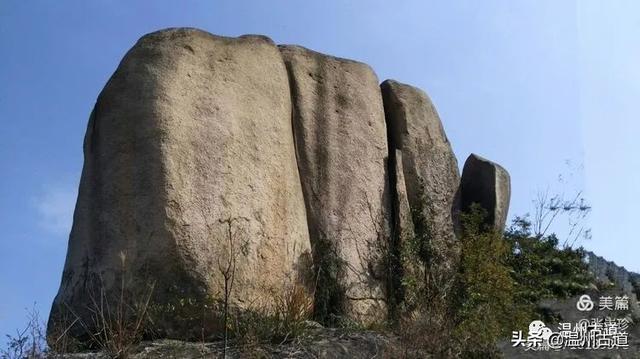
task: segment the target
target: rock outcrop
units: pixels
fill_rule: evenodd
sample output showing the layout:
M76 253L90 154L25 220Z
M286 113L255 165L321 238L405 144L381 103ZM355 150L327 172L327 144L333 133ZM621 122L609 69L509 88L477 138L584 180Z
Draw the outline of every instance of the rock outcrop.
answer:
M225 272L233 277L233 285L228 296L232 305L247 308L266 305L271 295L282 295L286 287L295 284L297 269L310 249L304 202L296 163L290 116L291 106L286 68L277 47L266 37L252 36L234 39L214 36L198 30L176 29L146 35L129 51L99 97L89 124L84 145L85 161L61 288L55 300L52 319L64 308L73 308L88 322L83 313L92 306L90 293L119 291L120 277L126 271L134 281L125 280L128 291L139 290L144 283L154 283L154 301L171 306L187 298L199 303L224 298ZM167 331L186 324L168 322ZM164 317L182 317L169 311ZM121 256L127 257L123 270Z
M428 96L420 89L388 79L381 86L389 135L389 142L391 147L402 151L402 165L408 199L417 234L430 242L431 254L434 259L432 269L438 273L430 273L442 286L453 277L459 252L459 246L454 231L453 208L457 207L456 196L460 179L457 162L438 115Z
M467 202L480 202L493 216L490 222L504 225L508 203L508 175L501 167L475 158L466 164L461 187L457 163L434 107L424 91L390 80L380 85L371 67L358 62L337 58L295 46L278 46L264 36L220 37L195 29L168 29L143 36L127 54L99 96L89 121L84 144L84 165L61 286L53 306L48 329L50 335L71 322L77 323L69 333L82 339L95 325L96 305L123 297L148 299L152 304L156 337L192 338L219 334L224 326L219 313L223 305L239 311L265 310L295 294L297 300L313 298L316 317L321 320L343 316L362 323L385 321L392 302L398 304L402 270L395 271L402 241L427 241L433 256L430 276L438 286L446 286L456 269L458 246L455 231L455 213L460 210L457 190Z
M471 154L467 159L463 168L463 172L460 185L461 207L462 211L467 211L473 203L477 203L481 207L487 212L486 223L498 231L503 231L507 217L510 198L510 178L508 173L504 168L497 164L481 157L475 154Z
M361 63L325 55L297 46L280 46L290 77L293 102L293 120L299 171L306 202L310 235L320 279L317 290L330 292L321 295L323 299L335 304L352 317L365 321L385 319L385 306L383 272L383 252L389 237L389 199L386 162L388 154L383 106L377 77L370 67ZM328 304L316 300L316 306L321 308ZM333 269L336 273L324 273Z
M625 267L618 266L616 263L607 260L602 257L598 256L594 252L586 251L586 260L589 270L593 275L601 287L609 287L611 292L615 295L627 295L629 298L629 309L631 314L637 323L640 318L640 304L637 299L640 295L640 274L628 271Z

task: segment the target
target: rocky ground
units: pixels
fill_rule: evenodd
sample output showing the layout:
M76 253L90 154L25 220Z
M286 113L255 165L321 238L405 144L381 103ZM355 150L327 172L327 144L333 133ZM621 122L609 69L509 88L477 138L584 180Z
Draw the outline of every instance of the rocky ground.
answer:
M315 332L313 336L304 340L298 340L284 343L244 345L240 347L234 343L230 343L227 353L227 358L353 358L402 358L406 357L405 349L394 336L371 332L344 332L334 329L322 329ZM224 358L223 342L207 343L194 343L169 340L159 340L151 342L144 342L134 349L130 358L136 359L167 358ZM571 350L542 352L526 351L521 348L513 348L508 340L500 343L499 348L505 358L608 358L615 359L640 358L640 326L636 326L630 336L630 347L625 350ZM71 359L107 359L107 355L103 353L82 353L62 356ZM408 356L412 358L417 356Z
M397 340L391 336L368 331L362 332L347 332L335 329L319 328L305 338L284 343L237 344L233 342L229 343L226 355L227 358L352 358L390 358L390 348L397 346ZM185 358L189 359L202 358L224 358L224 342L204 343L186 342L171 340L160 340L151 342L144 342L132 350L131 359L142 359ZM98 359L109 358L105 353L83 353L62 356L71 359Z
M557 330L557 322L576 323L582 319L613 317L630 319L631 324L628 330L628 348L611 350L585 350L567 349L560 351L535 351L513 346L510 340L506 339L498 344L498 348L504 358L608 358L615 359L640 358L640 307L636 298L637 274L631 272L591 253L587 253L589 268L597 280L593 288L586 293L594 300L594 308L590 311L578 311L576 305L581 295L566 299L551 299L543 300L538 304L542 310L556 320L546 323L549 328ZM310 322L304 337L277 343L258 343L250 344L231 341L226 351L226 358L419 358L424 357L419 355L407 355L407 350L395 335L369 331L326 328L314 322ZM199 343L170 340L158 340L150 342L144 342L131 350L130 358L138 359L165 358L225 358L224 342ZM604 296L615 297L625 295L630 298L628 310L617 311L599 310L598 305L599 299ZM81 353L61 356L72 359L98 359L109 358L106 353Z

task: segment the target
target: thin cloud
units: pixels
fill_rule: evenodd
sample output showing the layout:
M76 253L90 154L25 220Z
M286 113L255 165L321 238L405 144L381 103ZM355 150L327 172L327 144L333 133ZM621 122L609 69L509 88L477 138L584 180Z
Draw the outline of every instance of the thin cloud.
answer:
M40 228L49 233L56 236L67 236L70 232L77 193L76 187L70 183L60 184L47 184L44 190L35 200L35 206L38 213L38 224Z

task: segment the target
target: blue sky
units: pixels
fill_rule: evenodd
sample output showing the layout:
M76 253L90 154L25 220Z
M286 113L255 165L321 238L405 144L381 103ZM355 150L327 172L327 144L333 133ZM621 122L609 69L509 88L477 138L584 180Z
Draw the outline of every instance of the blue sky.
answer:
M529 213L538 190L569 193L582 189L593 208L588 224L593 230L593 239L581 244L632 270L640 271L640 241L636 240L636 214L640 196L640 173L638 104L640 100L640 49L637 42L640 29L640 3L632 1L422 1L224 1L46 1L1 0L0 9L0 255L0 335L24 324L25 309L35 303L45 318L59 284L82 162L82 142L88 116L97 96L123 55L141 35L161 28L179 26L198 27L219 35L266 34L279 43L295 43L324 52L369 63L381 79L391 78L419 86L429 93L439 112L461 166L471 151L499 162L511 172L513 193L510 215Z

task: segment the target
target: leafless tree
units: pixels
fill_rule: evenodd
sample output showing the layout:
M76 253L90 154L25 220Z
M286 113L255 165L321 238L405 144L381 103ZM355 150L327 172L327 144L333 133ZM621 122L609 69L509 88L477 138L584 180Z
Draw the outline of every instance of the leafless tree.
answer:
M535 213L532 225L533 224L534 235L541 238L547 234L557 220L563 217L566 218L568 228L566 237L561 246L572 246L581 238L586 239L590 238L590 229L586 227L585 221L591 210L591 208L582 196L582 191L579 191L568 200L564 198L564 195L550 195L548 189L539 193L534 201Z
M237 259L239 254L246 251L247 241L241 237L241 229L237 228L233 230L234 224L241 220L247 220L246 218L240 217L229 217L217 221L224 226L225 233L223 246L226 248L226 257L218 256L218 270L222 277L224 282L223 314L224 336L223 358L227 358L228 336L229 304L235 279L237 263Z
M27 324L25 328L21 330L17 330L15 335L6 335L7 343L5 349L0 349L0 358L5 359L18 359L27 358L34 359L45 358L49 356L46 343L45 326L40 317L39 313L34 304L33 308L27 311Z

